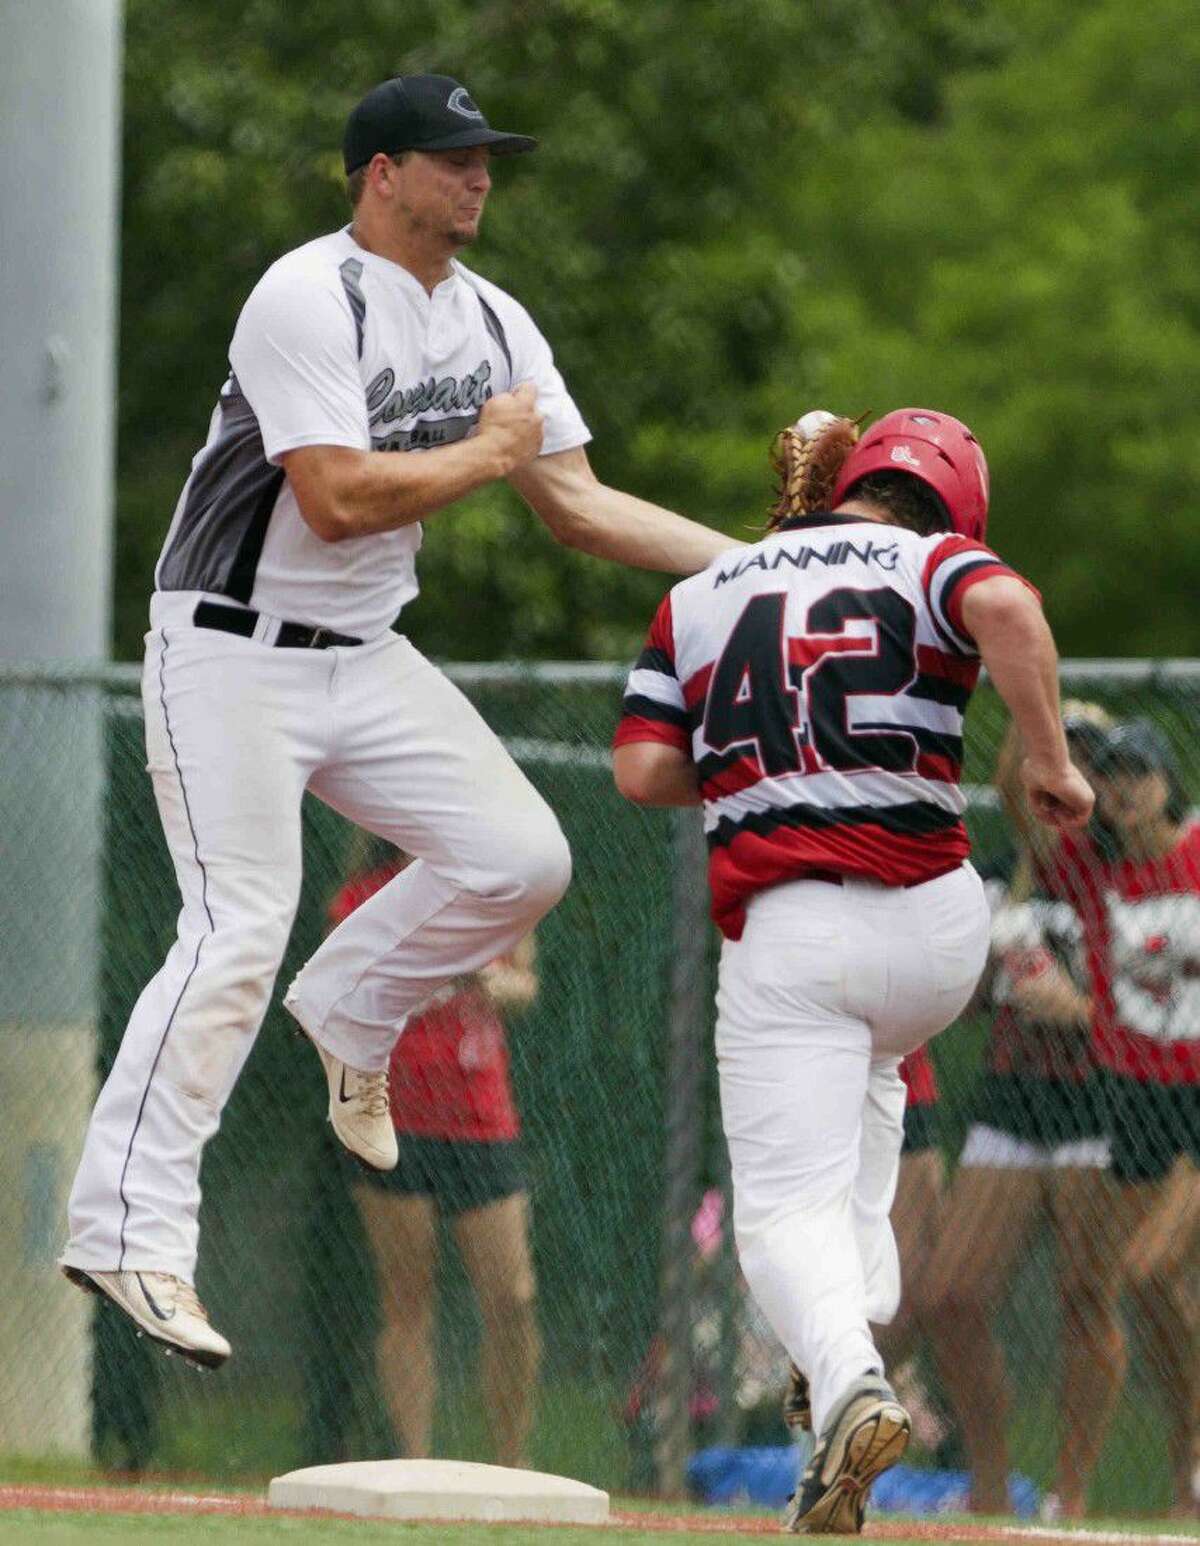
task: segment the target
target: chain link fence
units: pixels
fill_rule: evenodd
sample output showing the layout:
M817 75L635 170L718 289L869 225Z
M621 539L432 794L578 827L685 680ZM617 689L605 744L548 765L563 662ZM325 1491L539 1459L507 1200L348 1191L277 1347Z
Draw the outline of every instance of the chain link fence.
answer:
M119 666L94 674L11 670L0 678L0 809L5 857L0 1043L7 1120L0 1141L1 1235L0 1453L90 1453L104 1466L255 1479L306 1463L399 1454L376 1368L380 1297L349 1168L328 1132L320 1067L275 1001L204 1165L199 1291L235 1355L216 1376L184 1370L136 1340L117 1314L83 1299L53 1270L84 1122L136 998L171 944L179 903L146 772L136 672ZM614 666L454 667L453 674L558 813L575 856L570 893L538 930L538 997L509 1023L512 1075L528 1161L541 1359L532 1463L618 1491L679 1491L690 1452L707 1443L787 1442L778 1413L787 1367L744 1299L731 1249L711 1035L716 940L704 922L703 853L693 816L635 809L614 793L607 755L624 673ZM983 1311L1010 1394L989 1420L1008 1438L1010 1464L1053 1492L1062 1433L1080 1418L1063 1403L1063 1376L1073 1352L1106 1372L1116 1401L1090 1490L1093 1509L1162 1512L1176 1493L1196 1424L1183 1408L1195 1393L1197 1174L1174 1137L1164 1137L1163 1181L1148 1191L1178 1293L1155 1300L1131 1268L1121 1277L1120 1346L1094 1340L1087 1283L1064 1305L1062 1260L1078 1241L1120 1260L1127 1249L1101 1187L1062 1190L1069 1163L989 1170L1005 1208L1022 1188L1021 1234ZM1160 727L1189 803L1200 789L1200 668L1193 663L1067 663L1063 687L1121 721L1140 716ZM478 1372L480 1314L457 1254L447 1241L440 1258L435 1449L440 1455L491 1458ZM918 1464L964 1464L980 1441L958 1404L944 1337L962 1304L916 1313L902 1359L909 1388L928 1417L918 1434ZM950 1177L987 1094L995 1001L982 1003L934 1044L939 1098L926 1125ZM986 685L970 711L965 775L977 865L1010 886L1014 838L991 780L1006 720ZM305 801L305 890L279 982L286 983L324 933L329 902L355 864L356 834L325 806ZM985 1258L1004 1209L993 1202L973 1220L974 1254ZM1180 962L1177 977L1196 976L1200 937L1158 946ZM914 1286L937 1234L938 1204L924 1199L922 1259L908 1264Z

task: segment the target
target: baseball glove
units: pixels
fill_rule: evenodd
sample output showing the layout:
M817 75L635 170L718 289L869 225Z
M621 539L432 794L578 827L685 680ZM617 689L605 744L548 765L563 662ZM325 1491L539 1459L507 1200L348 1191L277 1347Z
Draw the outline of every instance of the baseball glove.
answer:
M780 480L775 503L768 512L767 530L774 530L786 519L829 508L833 489L843 464L859 438L861 421L835 415L825 410L813 410L777 434L771 448L770 457L772 468Z

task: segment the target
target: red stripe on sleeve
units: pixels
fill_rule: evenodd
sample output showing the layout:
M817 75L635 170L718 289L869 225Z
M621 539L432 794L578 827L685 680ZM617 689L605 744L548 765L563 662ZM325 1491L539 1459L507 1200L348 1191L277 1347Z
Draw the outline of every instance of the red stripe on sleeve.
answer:
M691 755L691 737L685 729L661 721L653 720L634 715L628 715L619 722L613 738L613 748L637 742L656 742L672 746Z
M995 554L983 544L971 539L957 535L952 535L947 537L932 550L926 560L922 574L922 587L928 598L933 577L938 567L948 558L971 552L994 558Z
M974 570L959 579L951 579L952 591L943 608L946 618L957 633L974 642L973 636L962 619L962 601L973 586L981 581L998 577L1008 577L1017 580L1029 590L1040 603L1041 594L1028 580L997 558L992 563Z

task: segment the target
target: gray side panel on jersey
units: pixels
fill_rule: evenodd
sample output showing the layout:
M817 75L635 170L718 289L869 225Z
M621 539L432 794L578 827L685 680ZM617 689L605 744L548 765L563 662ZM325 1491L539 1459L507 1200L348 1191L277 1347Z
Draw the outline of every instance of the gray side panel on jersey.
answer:
M366 300L361 287L363 264L360 260L351 257L344 260L339 269L340 278L355 322L357 357L361 361L363 353L366 309Z
M478 299L487 331L500 348L508 368L510 390L513 384L513 363L504 328L497 314L478 289L468 280Z
M220 420L217 434L202 454L189 479L178 518L158 566L157 585L159 590L198 590L225 594L248 604L268 525L284 480L284 472L266 460L258 419L232 376L220 400Z

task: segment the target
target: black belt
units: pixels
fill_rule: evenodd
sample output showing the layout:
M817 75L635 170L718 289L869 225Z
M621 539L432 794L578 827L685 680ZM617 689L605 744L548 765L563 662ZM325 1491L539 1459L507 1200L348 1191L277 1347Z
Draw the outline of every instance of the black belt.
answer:
M193 621L195 626L252 637L259 619L259 613L201 600L194 610ZM363 642L360 638L339 633L327 628L310 626L283 620L273 643L275 647L307 648L324 648L338 646L357 646Z

